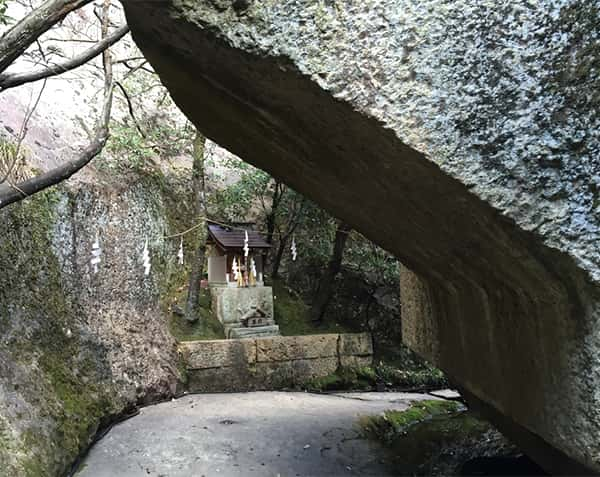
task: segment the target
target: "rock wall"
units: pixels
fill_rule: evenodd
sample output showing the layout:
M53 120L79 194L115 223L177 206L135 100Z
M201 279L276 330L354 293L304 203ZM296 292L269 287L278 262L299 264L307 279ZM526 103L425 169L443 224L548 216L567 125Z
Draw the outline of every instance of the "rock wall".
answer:
M597 358L600 347L600 138L598 98L599 10L595 3L582 0L542 0L535 2L499 2L424 0L314 1L310 0L248 1L123 0L133 37L184 112L208 136L307 195L400 258L416 274L427 293L415 301L416 308L429 313L423 326L422 341L410 342L454 378L469 393L515 424L582 465L600 472L600 395L600 365ZM560 468L537 454L551 472Z
M236 392L258 390L278 390L298 388L315 378L324 377L333 373L341 366L350 367L371 366L373 352L371 336L367 333L358 334L332 334L297 336L186 342L179 344L187 370L188 386L189 392Z
M176 264L177 243L171 243L163 237L171 233L177 221L170 209L169 194L160 188L159 183L147 177L121 175L119 185L99 173L96 182L51 189L0 211L0 328L2 332L0 345L0 474L18 476L64 475L81 451L85 449L100 426L136 405L171 397L177 391L181 377L175 341L168 332L165 312L161 309L160 298L181 274ZM91 247L97 233L102 247L101 263L98 274L93 274L90 263ZM152 259L152 274L144 278L140 254L147 237Z

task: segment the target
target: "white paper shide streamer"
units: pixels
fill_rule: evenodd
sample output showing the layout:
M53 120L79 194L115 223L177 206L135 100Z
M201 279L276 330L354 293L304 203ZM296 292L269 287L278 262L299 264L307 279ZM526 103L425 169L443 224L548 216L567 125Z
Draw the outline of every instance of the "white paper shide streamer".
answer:
M183 239L181 239L180 244L179 250L177 255L179 264L182 265L184 264L184 260L183 243Z
M92 245L92 249L91 253L92 257L90 260L90 262L93 268L93 273L96 274L99 268L98 266L101 262L101 258L102 250L99 243L99 238L97 233L95 239Z
M295 239L295 237L293 237L291 246L290 248L292 257L292 261L296 261L297 255L297 249Z
M146 240L145 243L142 255L143 265L145 270L144 273L147 277L150 273L151 268L151 264L149 252L148 247L148 240Z
M239 270L236 258L234 256L232 266L233 277L235 281L237 281L239 277Z
M249 239L247 231L245 231L244 248L243 246L244 253L244 257L248 257L249 251Z

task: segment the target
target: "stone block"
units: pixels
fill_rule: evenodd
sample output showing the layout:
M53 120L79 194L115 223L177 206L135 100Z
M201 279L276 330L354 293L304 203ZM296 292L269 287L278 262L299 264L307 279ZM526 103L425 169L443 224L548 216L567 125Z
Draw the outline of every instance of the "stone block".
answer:
M223 324L240 322L245 313L254 307L259 309L265 313L265 317L269 319L273 319L273 297L272 288L263 286L245 288L212 286L210 289L212 300L213 311L217 317Z
M198 369L188 371L188 392L197 393L230 392L242 392L254 390L256 382L254 378L253 368L245 367L224 367L220 368Z
M267 362L306 359L325 357L337 357L337 343L339 335L335 334L323 334L321 335L293 336L283 337L260 338L256 340L257 348L257 362Z
M324 377L333 373L338 369L338 361L337 357L323 357L325 358L303 359L292 361L293 379L295 388L302 385L315 378Z
M230 338L254 338L272 336L279 336L279 325L266 325L268 326L250 327L233 327L228 329L228 334Z
M256 362L256 348L254 340L218 340L187 342L180 343L180 347L186 360L188 369L205 369L232 366L236 366L242 368L247 366Z
M260 363L256 363L254 377L255 389L260 390L276 390L289 389L294 387L294 372L292 362L288 361L284 361L280 362Z
M343 367L349 367L353 368L368 367L373 364L373 360L372 355L368 356L348 356L340 355L340 365Z
M358 333L352 334L349 333L340 335L340 346L339 350L340 356L368 356L373 354L372 339L370 333Z

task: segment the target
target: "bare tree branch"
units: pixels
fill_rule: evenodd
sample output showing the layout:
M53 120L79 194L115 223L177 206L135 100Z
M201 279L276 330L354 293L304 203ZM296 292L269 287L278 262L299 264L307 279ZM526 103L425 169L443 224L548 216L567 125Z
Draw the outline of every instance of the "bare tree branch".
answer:
M125 36L129 31L128 25L123 25L115 31L109 36L96 43L95 45L69 60L62 63L38 69L30 72L10 74L0 74L0 90L3 90L24 84L64 73L64 72L72 70L86 63L93 58L97 56Z
M105 75L104 90L104 98L102 112L97 125L95 136L89 145L80 153L78 157L47 172L17 184L0 184L0 209L8 205L63 181L70 177L86 165L101 152L108 139L109 133L109 125L112 103L113 92L112 57L109 49L105 49L103 53L103 63ZM106 39L108 28L108 12L109 0L104 1L104 15L102 27L102 36Z
M40 36L65 18L68 13L81 7L93 0L47 0L43 4L36 8L4 34L0 39L0 72L2 72L20 56L24 53L27 48L37 40Z
M131 117L141 137L146 138L146 136L141 127L135 115L133 105L129 96L126 90L122 84L118 81L114 82L119 88L123 94L125 98L128 105L128 109Z
M124 64L125 67L129 69L128 74L127 72L128 75L133 73L140 69L150 74L155 75L156 73L150 69L145 67L146 63L147 65L147 60L143 60L139 65L135 66L131 66L129 63L130 59L125 59L127 60L121 60L120 63Z

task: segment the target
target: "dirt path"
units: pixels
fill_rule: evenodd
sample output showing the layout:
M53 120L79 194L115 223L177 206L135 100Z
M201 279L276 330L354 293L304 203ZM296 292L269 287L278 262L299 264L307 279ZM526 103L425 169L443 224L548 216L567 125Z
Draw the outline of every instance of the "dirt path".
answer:
M357 420L360 415L376 414L388 409L405 409L412 400L431 399L429 395L398 393L362 393L331 395L319 395L307 393L255 392L235 394L210 394L187 396L178 400L142 409L141 414L116 426L90 452L77 474L80 477L151 476L155 477L246 476L305 476L392 475L385 463L385 454L377 444L360 438L356 428Z

